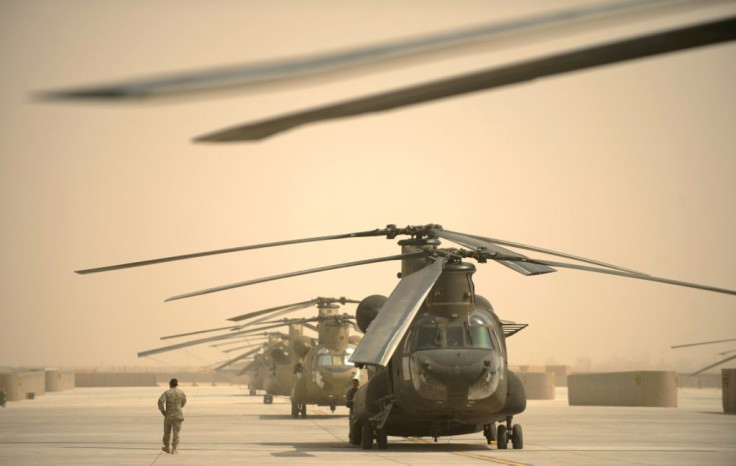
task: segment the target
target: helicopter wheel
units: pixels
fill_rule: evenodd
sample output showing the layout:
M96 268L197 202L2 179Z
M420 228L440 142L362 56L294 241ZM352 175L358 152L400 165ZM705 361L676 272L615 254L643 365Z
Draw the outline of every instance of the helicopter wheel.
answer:
M367 450L372 449L373 439L373 430L372 426L370 422L365 422L362 426L362 436L361 441L362 449Z
M336 409L336 405L332 404L330 406L330 410L333 414L334 413Z
M497 433L497 449L507 449L508 438L508 434L507 427L502 424L498 426Z
M380 450L386 450L388 446L387 443L387 435L385 429L377 429L376 432L376 440L377 448Z
M523 433L521 425L515 423L512 428L511 440L514 449L523 449Z
M359 421L349 418L349 441L351 445L360 445L362 440L362 426Z
M291 413L292 417L297 418L299 415L299 406L297 402L292 400L291 405Z
M265 394L263 398L263 403L266 404L272 404L273 397L269 394Z
M483 428L483 434L486 439L488 444L492 444L492 441L496 440L495 431L495 425L493 424L486 424Z
M299 410L302 418L306 418L307 414L306 412L307 408L306 404L302 403L299 406Z
M252 388L250 388L249 391L249 395L251 396L255 396L256 394L256 389Z

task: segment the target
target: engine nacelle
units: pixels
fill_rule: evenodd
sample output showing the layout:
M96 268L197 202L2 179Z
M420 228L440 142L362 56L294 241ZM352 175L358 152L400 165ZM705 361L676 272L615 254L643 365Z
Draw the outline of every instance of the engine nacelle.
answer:
M371 295L362 300L357 307L356 312L356 322L358 326L363 333L366 333L367 329L370 324L380 311L384 304L388 298L381 295Z
M305 336L297 336L293 341L292 345L294 353L298 358L304 358L307 354L313 345L313 339L309 337Z

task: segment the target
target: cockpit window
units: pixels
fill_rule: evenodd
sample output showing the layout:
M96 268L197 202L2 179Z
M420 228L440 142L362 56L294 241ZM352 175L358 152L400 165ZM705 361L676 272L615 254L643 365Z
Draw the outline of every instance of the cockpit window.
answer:
M446 330L446 339L447 347L452 348L463 347L463 339L464 327L447 327Z
M325 365L331 365L333 364L332 355L328 354L324 354L317 357L317 364L318 366Z
M417 331L415 340L416 344L416 349L423 349L436 348L440 346L440 340L438 337L438 331L437 327L433 326L431 327L420 327Z
M492 349L494 348L489 331L488 327L481 326L477 327L469 327L469 331L470 339L472 343L469 346L480 348L485 348Z

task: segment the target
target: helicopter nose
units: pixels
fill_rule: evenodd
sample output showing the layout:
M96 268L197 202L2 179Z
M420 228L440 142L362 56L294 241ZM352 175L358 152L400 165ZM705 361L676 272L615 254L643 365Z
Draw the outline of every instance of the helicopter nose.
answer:
M355 377L357 369L353 366L323 366L319 368L319 378L322 382L321 387L326 390L339 389L343 386L345 391L350 387L353 377Z
M444 385L449 387L459 385L467 386L474 383L484 376L487 370L492 364L492 357L490 352L467 349L445 350L430 350L417 352L417 359L421 370Z

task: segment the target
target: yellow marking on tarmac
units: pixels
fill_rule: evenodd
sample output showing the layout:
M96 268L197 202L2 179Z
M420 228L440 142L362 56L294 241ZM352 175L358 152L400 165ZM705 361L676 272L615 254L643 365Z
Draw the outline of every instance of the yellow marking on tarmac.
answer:
M508 461L490 457L484 455L474 454L463 452L452 452L452 453L460 456L464 456L496 463L501 464L516 466L526 466L522 463ZM419 438L413 437L407 437L411 440L417 443L422 444L426 444L429 443ZM495 441L492 442L495 444Z

